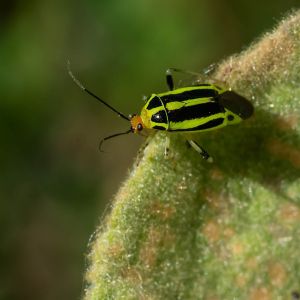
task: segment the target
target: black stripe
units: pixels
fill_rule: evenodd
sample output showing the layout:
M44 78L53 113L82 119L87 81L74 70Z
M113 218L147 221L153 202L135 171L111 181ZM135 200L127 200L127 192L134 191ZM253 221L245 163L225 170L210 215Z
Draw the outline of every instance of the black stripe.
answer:
M224 120L224 118L218 118L213 120L212 120L206 123L192 128L184 129L168 130L171 131L193 131L209 129L214 128L222 124Z
M168 123L166 113L164 110L162 110L152 115L151 120L152 122L159 123L163 123L167 124Z
M166 130L166 128L162 126L155 125L154 127L153 125L153 129L162 130Z
M167 103L177 101L182 101L199 98L212 98L217 96L218 94L216 90L212 89L196 89L194 90L189 91L185 91L183 92L178 94L174 94L170 93L170 94L164 96L160 96L161 100L165 103Z
M155 97L154 97L150 100L148 105L147 108L149 110L150 110L157 107L162 106L162 104L160 100L156 95Z
M203 118L213 115L213 114L222 113L224 112L224 108L216 102L206 102L208 103L204 103L190 106L184 106L181 108L167 111L168 115L168 118L169 122L179 122L192 119Z

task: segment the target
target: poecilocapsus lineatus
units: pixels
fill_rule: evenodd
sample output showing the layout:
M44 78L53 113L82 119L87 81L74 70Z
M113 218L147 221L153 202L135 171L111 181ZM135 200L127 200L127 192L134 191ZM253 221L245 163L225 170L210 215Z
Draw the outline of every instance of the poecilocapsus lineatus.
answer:
M188 72L177 69L168 69L166 73L166 79L169 91L163 93L153 94L147 99L146 103L142 109L140 115L133 114L128 117L111 106L106 102L84 87L75 77L71 71L68 63L68 68L69 74L74 81L81 89L89 94L116 113L122 118L130 122L130 129L124 132L111 135L102 139L100 143L100 149L103 142L114 137L130 133L140 133L144 130L159 130L177 133L195 133L218 129L230 125L237 124L253 115L254 109L250 101L235 92L210 83L196 83L193 85L174 89L173 71L183 72L195 75L196 73ZM187 142L208 161L213 161L210 156L198 143L188 138Z

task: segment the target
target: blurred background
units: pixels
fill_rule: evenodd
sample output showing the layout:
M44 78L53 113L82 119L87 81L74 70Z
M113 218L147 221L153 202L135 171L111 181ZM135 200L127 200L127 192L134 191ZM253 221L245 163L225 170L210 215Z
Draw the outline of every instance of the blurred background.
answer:
M67 59L71 61L73 72L92 91L126 114L139 112L143 104L142 96L166 90L164 74L167 67L176 67L199 72L207 66L243 49L264 32L272 28L288 11L299 6L299 0L268 0L257 2L234 0L172 0L80 1L38 0L24 1L0 1L0 132L1 136L0 159L0 225L1 238L0 251L0 299L80 299L84 292L84 273L87 263L88 241L121 183L126 177L139 146L143 141L141 137L130 135L111 140L104 145L106 153L99 153L98 145L101 138L116 132L127 130L129 125L79 89L68 75L66 68Z

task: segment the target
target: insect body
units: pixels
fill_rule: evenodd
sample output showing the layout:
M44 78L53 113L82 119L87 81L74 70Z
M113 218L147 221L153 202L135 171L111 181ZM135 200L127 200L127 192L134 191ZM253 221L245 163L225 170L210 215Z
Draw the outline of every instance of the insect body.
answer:
M131 122L133 129L138 129L136 124L141 124L143 128L148 128L173 132L197 132L211 130L223 127L227 125L236 124L249 117L252 113L253 109L251 104L246 99L231 91L227 91L211 84L202 84L198 86L181 88L165 93L151 95L146 104L142 109L140 116L136 116L132 117Z
M97 99L116 113L121 117L129 121L131 125L128 131L112 135L105 138L101 141L100 146L106 140L123 134L134 133L139 133L144 129L148 129L161 130L171 132L192 133L217 129L225 126L239 123L243 120L249 118L253 113L253 106L247 99L232 91L220 88L216 85L207 83L198 85L174 89L172 71L179 71L176 69L168 69L166 77L167 83L169 88L168 92L151 95L142 109L140 115L134 115L127 117L116 110L97 96L85 88L74 76L69 69L70 75L79 87ZM193 140L187 139L188 143L207 160L212 160L207 152Z

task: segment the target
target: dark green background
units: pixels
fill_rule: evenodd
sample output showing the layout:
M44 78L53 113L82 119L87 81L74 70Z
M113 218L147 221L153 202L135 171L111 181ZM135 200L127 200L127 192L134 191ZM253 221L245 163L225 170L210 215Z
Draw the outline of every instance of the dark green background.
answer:
M142 138L131 135L110 141L104 146L107 152L103 154L98 151L98 144L101 137L129 128L129 124L117 117L79 89L68 76L65 62L70 59L74 72L86 86L126 114L140 111L143 104L141 96L165 90L164 72L167 67L177 67L195 71L199 71L207 66L243 49L262 33L271 28L292 8L297 8L298 0L269 0L257 2L233 0L193 1L176 0L76 1L0 1L0 128L1 137L0 158L1 241L0 252L0 299L79 299L84 293L83 275L86 265L87 244L107 205L118 188L133 160Z

